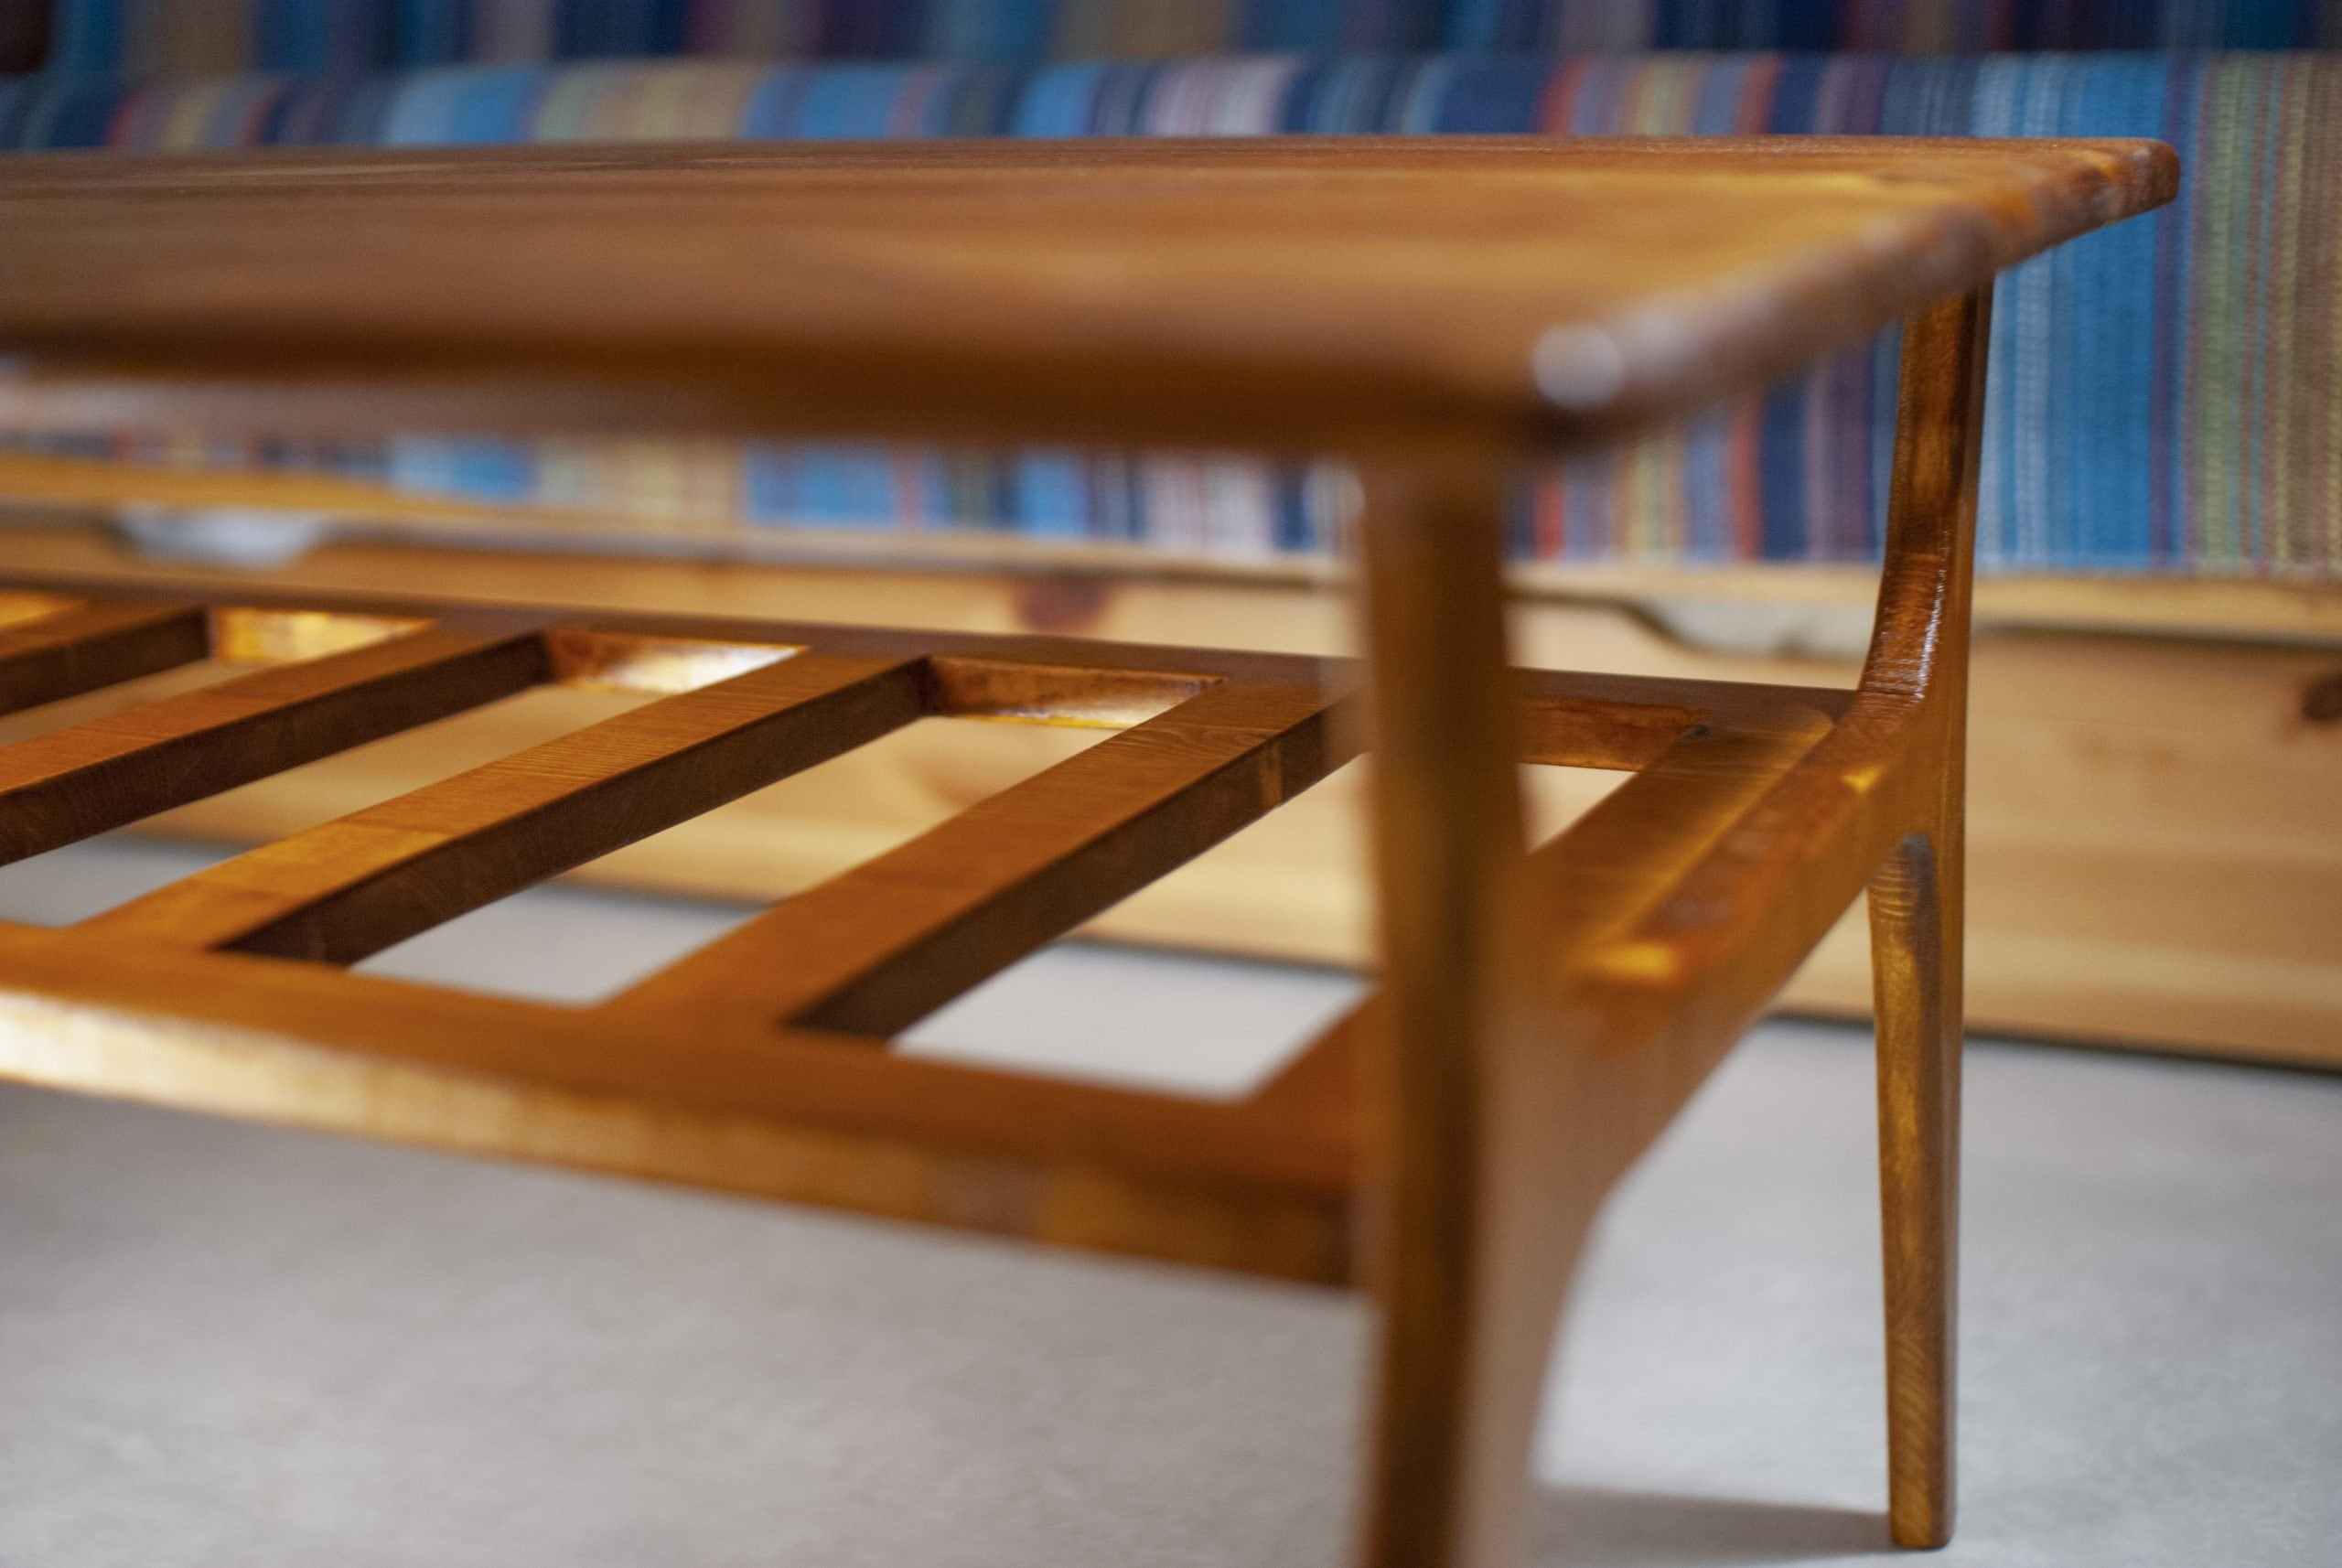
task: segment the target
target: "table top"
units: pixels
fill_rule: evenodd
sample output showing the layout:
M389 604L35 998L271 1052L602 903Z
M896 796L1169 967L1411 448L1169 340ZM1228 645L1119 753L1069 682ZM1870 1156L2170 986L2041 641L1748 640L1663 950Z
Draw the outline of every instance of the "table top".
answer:
M195 419L304 435L382 427L771 431L1330 450L1450 431L1558 448L1672 418L1815 359L2039 251L2170 199L2177 160L2157 142L1852 138L1552 139L1450 136L275 151L242 156L25 155L0 160L0 425L50 427Z

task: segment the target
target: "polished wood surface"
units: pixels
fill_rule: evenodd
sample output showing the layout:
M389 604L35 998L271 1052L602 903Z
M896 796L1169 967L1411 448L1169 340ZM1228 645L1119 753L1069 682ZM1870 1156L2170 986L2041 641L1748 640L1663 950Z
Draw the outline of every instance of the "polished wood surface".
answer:
M736 427L1344 449L1456 428L1562 442L1678 414L1844 345L2037 251L2170 199L2176 160L2155 142L1440 137L282 151L233 158L41 153L0 166L0 340L15 350L116 360L21 369L0 381L0 422L59 429L167 424L293 433L374 429Z
M54 429L187 419L213 431L687 424L1234 444L1343 454L1362 486L1363 663L1072 641L245 596L204 601L207 656L266 668L51 729L1 751L0 822L27 854L530 687L634 686L659 702L260 850L70 929L0 929L0 1070L42 1082L1302 1279L1370 1282L1383 1307L1362 1554L1376 1568L1498 1568L1517 1559L1532 1432L1556 1314L1602 1200L1866 883L1877 888L1893 1534L1917 1546L1949 1533L1962 725L1975 467L1990 276L2004 264L2169 198L2173 156L2154 143L1306 141L286 155L231 161L38 159L0 174L0 344L24 356L0 388L0 421ZM1911 312L1886 568L1873 651L1853 693L1515 670L1501 573L1507 468L1531 453L1621 434L1741 390ZM1374 998L1259 1092L1216 1102L921 1063L886 1049L889 1035L1254 821L1368 746L1381 968ZM537 1006L360 977L331 966L909 723L954 713L1119 730L592 1008ZM185 628L183 595L145 623L88 584L20 580L15 650L28 693L170 662L145 625ZM1631 773L1560 836L1531 848L1518 778L1523 761ZM94 648L83 658L37 628L77 615Z
M1867 904L1873 932L1883 1211L1891 1528L1899 1545L1934 1548L1949 1541L1954 1511L1958 1197L1964 911L1968 654L1975 520L1992 294L1979 291L1917 318L1904 337L1897 445L1889 505L1888 565L1862 690L1900 699L1914 748L1927 758L1906 833L1870 879Z
M291 757L281 703L215 703L264 725L190 723L188 698L261 686L338 695L383 670L428 671L446 699L384 707L392 728L478 699L484 648L500 688L619 688L656 698L618 718L258 849L67 929L0 929L0 986L17 998L5 1048L11 1074L70 1087L729 1187L1295 1277L1342 1280L1352 1267L1347 1196L1359 1155L1354 1111L1288 1119L1244 1100L1225 1105L953 1068L878 1050L884 1036L786 1022L804 1003L772 989L800 973L888 974L904 934L925 940L918 877L940 873L951 907L1024 898L1018 919L985 931L984 961L948 971L951 994L1079 920L1144 864L1193 854L1357 748L1362 726L1336 721L1359 672L1339 661L1079 641L596 614L485 612L350 596L329 601L256 590L205 611L208 645L183 653L255 670L0 746L0 757L169 752L173 800L242 775L215 757ZM790 963L770 962L776 927L752 925L596 1009L538 1006L374 979L331 968L723 795L742 791L922 714L1121 729L1117 735L908 847L899 878L913 901L868 905L880 941L858 919L790 926ZM1516 706L1521 756L1579 767L1637 769L1685 725L1826 725L1843 693L1522 671ZM81 626L97 639L120 621L187 608L51 578L14 585L48 611L11 629ZM860 902L885 859L773 911ZM889 994L890 1033L949 998ZM970 862L941 858L977 825L986 830ZM1082 814L1027 810L1025 800L1096 802ZM0 806L0 817L45 824L48 814Z
M113 910L94 923L118 937L351 963L447 918L450 909L476 908L871 740L922 714L917 666L908 660L805 655L671 696L392 801L291 836Z

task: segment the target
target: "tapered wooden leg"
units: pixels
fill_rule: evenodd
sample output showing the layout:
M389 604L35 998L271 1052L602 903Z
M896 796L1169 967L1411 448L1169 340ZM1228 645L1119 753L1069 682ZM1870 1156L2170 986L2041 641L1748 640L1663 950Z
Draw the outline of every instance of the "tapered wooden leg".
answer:
M1517 1558L1536 1415L1563 1288L1601 1190L1556 1170L1585 1149L1557 1109L1578 1101L1553 1076L1569 1070L1566 1056L1542 1048L1528 986L1537 969L1521 914L1525 854L1500 589L1501 467L1495 456L1461 453L1370 473L1366 520L1367 625L1375 676L1374 838L1381 910L1382 982L1372 1020L1382 1204L1374 1220L1383 1320L1360 1548L1373 1568L1500 1568Z
M1954 1519L1958 1209L1961 1030L1961 850L1957 822L1946 822L1934 833L1908 838L1869 886L1876 1012L1885 1307L1890 1523L1894 1540L1903 1547L1939 1548L1950 1540Z
M1915 703L1912 741L1920 782L1909 800L1917 823L1869 884L1878 1058L1891 1531L1898 1545L1926 1549L1946 1544L1953 1528L1965 728L1970 584L1992 295L1983 288L1914 317L1905 331L1896 464L1879 623L1864 685Z

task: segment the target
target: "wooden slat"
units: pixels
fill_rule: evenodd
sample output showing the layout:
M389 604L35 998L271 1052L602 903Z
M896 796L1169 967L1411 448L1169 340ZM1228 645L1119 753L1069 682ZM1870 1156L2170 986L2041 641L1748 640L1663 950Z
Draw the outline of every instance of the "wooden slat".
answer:
M433 628L334 655L272 668L0 747L0 861L21 858L527 688L546 675L544 646L535 628L498 633Z
M0 927L0 1077L173 1107L746 1193L1067 1245L1330 1283L1348 1278L1353 1131L1292 1128L1245 1105L1078 1083L845 1047L823 1036L520 1002L245 955L92 940L85 931Z
M864 1034L888 1035L1244 826L1347 759L1346 742L1327 695L1312 689L1224 683L980 803L910 843L811 889L612 1000L621 1011L711 1010Z
M199 660L209 652L208 619L199 606L93 604L75 607L27 622L0 628L0 714L12 713Z
M1810 729L1783 733L1705 725L1676 741L1662 757L1595 805L1578 823L1530 855L1541 945L1551 954L1579 957L1595 937L1615 933L1650 903L1663 900L1669 888L1761 800L1766 790L1828 732L1828 722L1817 716Z
M1676 738L1702 718L1698 707L1649 705L1531 693L1520 702L1518 720L1521 762L1539 765L1591 768L1636 769L1655 761Z
M919 663L806 654L651 704L231 859L85 922L93 934L346 963L855 746L919 716L922 707Z

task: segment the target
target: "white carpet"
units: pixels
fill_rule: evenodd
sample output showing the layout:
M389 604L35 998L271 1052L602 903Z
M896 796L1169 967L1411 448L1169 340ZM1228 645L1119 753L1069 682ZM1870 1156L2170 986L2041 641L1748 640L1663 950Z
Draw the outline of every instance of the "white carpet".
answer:
M1346 1296L11 1090L0 1090L0 1563L4 1568L783 1564L837 1568L1337 1564L1341 1559L1365 1316ZM2329 1568L2342 1547L2342 1079L1988 1044L1971 1055L1962 1529L1938 1563L2017 1568ZM1900 1562L1885 1548L1868 1040L1853 1029L1779 1025L1746 1045L1621 1195L1587 1266L1550 1403L1535 1533L1540 1563L1647 1565ZM1342 976L1065 948L929 1024L924 1049L1045 1058L1058 1069L1241 1085L1349 993ZM619 957L688 948L738 912L555 890L472 916L462 940L411 943L376 966L474 980L526 950L540 989L575 995L615 983ZM108 843L0 873L0 918L66 918L186 868L162 853ZM1038 1004L1050 1027L1006 1028Z

